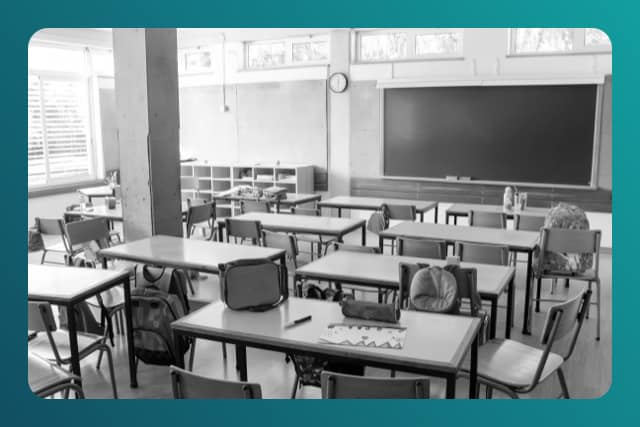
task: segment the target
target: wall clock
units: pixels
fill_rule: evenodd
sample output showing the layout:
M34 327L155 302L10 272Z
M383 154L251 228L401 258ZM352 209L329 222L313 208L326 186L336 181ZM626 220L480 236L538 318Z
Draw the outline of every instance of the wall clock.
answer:
M338 72L330 75L329 78L329 86L331 90L335 93L341 93L345 91L348 85L348 80L346 74Z

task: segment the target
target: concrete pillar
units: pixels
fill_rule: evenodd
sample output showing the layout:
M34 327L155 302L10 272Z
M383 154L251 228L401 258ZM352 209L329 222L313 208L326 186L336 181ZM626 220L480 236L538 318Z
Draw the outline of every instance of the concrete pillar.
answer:
M180 178L178 79L177 64L177 37L175 29L113 29L116 104L122 193L122 204L124 219L124 238L129 241L157 234L182 236Z
M348 87L344 93L334 93L328 89L329 99L329 165L328 190L330 195L350 195L350 96ZM330 74L341 72L349 76L350 56L350 30L335 30L330 33L330 64L329 68Z

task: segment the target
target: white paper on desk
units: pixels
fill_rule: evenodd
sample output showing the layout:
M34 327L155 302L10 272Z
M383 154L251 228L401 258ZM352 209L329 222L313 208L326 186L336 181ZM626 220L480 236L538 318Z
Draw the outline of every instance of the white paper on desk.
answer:
M406 328L368 325L346 324L330 324L319 338L320 342L337 345L364 346L382 348L387 348L402 349L406 335Z

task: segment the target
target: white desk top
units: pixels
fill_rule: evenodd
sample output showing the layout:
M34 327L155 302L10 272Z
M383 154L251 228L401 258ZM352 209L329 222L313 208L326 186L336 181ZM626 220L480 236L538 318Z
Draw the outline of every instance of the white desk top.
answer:
M67 210L66 213L80 215L87 217L97 217L104 218L116 221L123 221L122 204L118 202L113 209L109 209L106 204L102 204L96 205L82 209ZM182 201L181 206L182 214L186 214L188 210L187 203Z
M109 270L43 265L28 264L28 296L29 300L47 301L52 303L61 304L75 303L104 290L124 280L129 275L129 271L119 270Z
M401 262L410 263L421 263L442 267L446 265L445 260L389 255L383 255L343 251L339 250L312 262L296 270L297 275L347 283L370 284L374 287L378 285L395 288L399 287L399 266ZM481 294L501 295L515 273L514 267L472 263L461 263L462 268L475 268L477 272L478 290Z
M464 242L507 246L512 250L532 250L538 245L539 237L539 232L521 231L479 227L464 227L452 225L409 222L401 222L401 223L386 230L379 235L388 238L395 238L400 237L434 239L442 240L452 243L457 241Z
M349 323L375 325L380 323L347 318L342 315L341 308L337 303L309 299L289 298L286 302L271 310L264 312L235 311L228 308L220 301L212 303L172 323L172 327L184 333L214 339L229 339L241 341L249 346L275 348L284 351L289 350L308 351L341 357L355 358L365 363L377 363L416 369L433 369L450 372L458 370L479 328L480 322L478 318L410 311L402 311L399 325L408 328L403 349L392 349L335 345L320 343L318 339L330 323ZM284 324L311 314L313 320L288 329L283 328Z
M366 224L365 220L317 216L259 213L252 212L233 217L233 219L242 219L260 221L264 229L272 231L279 231L295 233L299 233L318 234L340 236L364 226Z
M159 265L176 268L189 269L217 274L219 264L223 264L241 259L277 259L284 254L284 250L263 247L203 241L163 235L158 235L119 245L98 251L98 255L103 257Z
M425 212L436 207L438 203L435 201L426 201L406 199L384 198L380 198L353 196L337 196L322 201L317 204L321 207L358 209L363 210L378 210L383 203L389 205L411 205L415 206L418 212Z
M447 214L458 215L468 215L471 210L484 212L499 213L504 213L510 216L516 215L529 216L546 216L550 209L548 208L532 207L528 207L521 211L511 210L504 210L503 206L499 205L469 204L463 204L457 203L450 206L447 210Z

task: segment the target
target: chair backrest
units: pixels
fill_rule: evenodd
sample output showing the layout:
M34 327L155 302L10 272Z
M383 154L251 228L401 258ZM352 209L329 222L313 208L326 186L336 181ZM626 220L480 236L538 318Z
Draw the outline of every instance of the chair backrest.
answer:
M402 238L398 238L397 241L398 255L410 256L437 259L446 259L447 249L446 242L441 240L416 239Z
M245 200L241 200L241 213L257 212L262 213L270 213L273 205L269 202L265 201Z
M68 240L71 247L92 242L96 242L100 248L108 247L109 237L109 229L106 218L92 218L79 221L74 221L65 225L66 233Z
M295 268L297 268L297 257L299 253L295 237L291 235L283 233L271 232L264 230L263 233L263 245L267 247L281 249L285 250L288 258L291 260Z
M55 320L50 304L46 302L34 301L28 301L28 330L36 332L47 331L52 332L57 330L57 326Z
M58 219L44 218L36 217L35 219L36 227L39 233L45 235L65 236L64 225L64 219Z
M307 216L320 216L321 212L320 213L320 208L314 207L316 208L304 208L295 206L291 208L291 213L293 214Z
M492 228L506 228L506 214L499 212L490 212L478 211L470 210L469 213L469 225L474 226Z
M334 242L325 248L325 256L327 253L334 252L340 250L351 252L363 253L374 254L379 254L380 252L379 247L372 247L366 246L352 245L338 242Z
M515 215L514 222L514 227L516 230L529 231L533 231L538 232L544 227L545 219L547 219L543 216L537 215L517 214L519 215Z
M467 262L498 265L507 265L509 260L509 249L505 246L481 244L462 242L456 242L455 247L455 252L460 258L461 262Z
M173 366L170 366L170 373L172 384L173 395L175 399L262 399L262 393L260 384L254 383L230 381L209 378L195 374Z
M403 205L387 204L389 219L394 220L407 220L414 221L416 217L416 209L414 205Z
M262 227L260 221L226 218L225 221L227 243L230 237L234 237L234 241L238 238L245 239L251 239L252 243L259 245L262 235Z
M550 228L544 228L541 230L540 247L540 253L545 255L546 251L572 254L591 253L594 257L594 269L596 278L599 272L599 260L601 237L601 230L583 230ZM545 263L539 261L538 266L538 274L542 273Z
M430 383L428 378L379 378L349 375L325 371L321 375L322 396L324 399L428 399L430 392Z
M194 226L201 223L206 222L211 228L213 225L216 217L215 202L211 202L198 205L192 205L188 208L187 215L187 226L186 224L187 238L190 238Z
M570 357L574 349L583 323L590 306L591 291L586 289L569 300L554 305L548 310L541 338L541 343L545 346L533 379L532 384L527 388L532 389L537 385L542 374L549 354L552 350L554 343L572 333L568 348L563 357L565 361Z
M450 270L455 277L458 289L458 295L460 299L469 301L470 305L470 314L473 316L477 316L479 311L482 309L482 301L477 289L477 270L474 268L463 268L459 267Z

